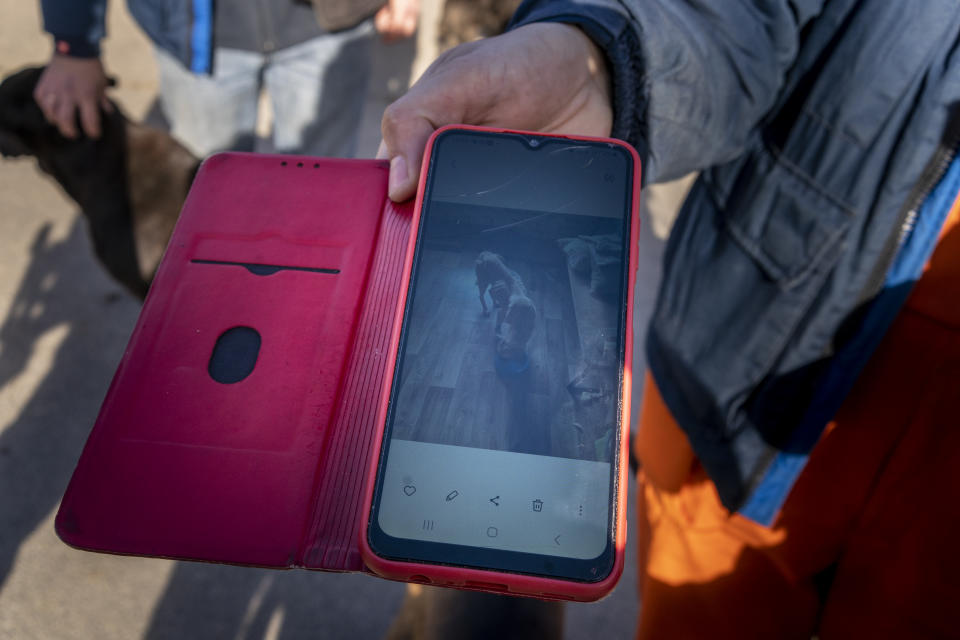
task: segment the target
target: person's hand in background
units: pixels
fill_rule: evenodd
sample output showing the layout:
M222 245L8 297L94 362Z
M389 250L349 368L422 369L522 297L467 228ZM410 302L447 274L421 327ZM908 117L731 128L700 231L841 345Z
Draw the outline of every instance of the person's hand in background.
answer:
M409 199L416 191L425 144L435 129L448 124L468 124L553 133L605 136L610 135L613 116L608 74L603 54L579 28L560 23L540 23L520 27L503 35L462 45L442 54L404 96L387 107L382 120L383 141L377 157L390 159L389 197L398 202Z
M374 25L377 31L385 42L391 42L412 36L416 31L420 10L420 0L390 0L374 15Z
M100 108L108 111L112 108L104 93L109 83L99 58L79 58L54 53L40 78L34 92L34 98L47 120L56 126L63 135L69 138L76 138L79 133L77 127L77 112L83 132L91 138L99 138L101 133Z

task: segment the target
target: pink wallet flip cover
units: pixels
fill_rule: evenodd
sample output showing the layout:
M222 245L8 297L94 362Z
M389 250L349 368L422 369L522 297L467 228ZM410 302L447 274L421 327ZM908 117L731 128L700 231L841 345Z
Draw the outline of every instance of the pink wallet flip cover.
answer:
M626 486L633 292L637 264L639 161L631 148L635 163L625 364L616 517L616 563L609 577L591 584L492 571L392 561L376 557L365 540L370 504L405 299L425 178L422 174L416 203L395 204L387 198L388 162L227 153L209 157L199 170L137 323L57 514L56 530L63 542L85 550L268 567L373 572L387 578L556 599L592 601L611 591L622 571L626 538ZM220 338L239 326L255 330L260 340L255 366L240 381L225 383L212 379L211 359Z
M396 206L386 197L388 169L386 161L338 160L228 153L206 159L198 173L149 294L57 515L56 531L69 545L91 550L283 568L296 567L344 571L363 570L358 544L365 476L375 432L386 359L409 236L411 205ZM261 339L254 369L244 379L226 384L210 377L211 357L219 337L235 327L251 327Z

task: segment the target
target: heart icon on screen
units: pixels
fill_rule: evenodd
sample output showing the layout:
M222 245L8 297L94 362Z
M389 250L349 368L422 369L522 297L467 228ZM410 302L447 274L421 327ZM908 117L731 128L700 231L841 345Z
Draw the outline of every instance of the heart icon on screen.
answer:
M407 485L403 487L403 492L408 496L412 496L416 491L416 487L412 485Z

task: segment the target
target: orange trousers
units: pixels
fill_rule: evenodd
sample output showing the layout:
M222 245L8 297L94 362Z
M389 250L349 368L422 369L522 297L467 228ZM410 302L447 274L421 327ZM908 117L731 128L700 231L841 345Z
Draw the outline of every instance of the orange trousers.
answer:
M638 478L641 611L637 638L811 638L877 638L960 637L960 223L960 205L955 204L930 262L905 307L811 455L773 527L763 527L723 508L711 483L696 462L685 436L669 413L648 373L635 448L643 466Z

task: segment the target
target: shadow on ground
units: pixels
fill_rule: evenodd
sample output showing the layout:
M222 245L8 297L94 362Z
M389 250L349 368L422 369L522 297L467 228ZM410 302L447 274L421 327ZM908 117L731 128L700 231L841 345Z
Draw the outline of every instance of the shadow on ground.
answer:
M12 384L30 368L38 366L33 357L45 338L63 336L45 376L17 415L0 436L0 498L2 525L0 540L0 587L8 576L21 545L56 508L68 482L139 311L139 304L104 277L92 260L82 217L77 216L66 239L53 240L50 225L42 227L33 239L30 262L0 329L0 391ZM298 571L275 571L184 562L176 563L167 587L154 608L146 638L210 637L255 638L380 637L385 632L403 596L403 586L360 575L349 576ZM111 580L121 582L125 576L113 574Z
M0 392L25 371L40 343L51 331L65 334L45 376L13 421L0 435L0 501L4 522L0 545L0 586L5 580L21 543L59 502L83 446L139 308L137 304L116 286L104 286L103 276L93 272L96 267L89 261L89 240L78 216L65 240L52 240L50 224L41 228L33 239L30 264L12 301L10 312L0 327Z

